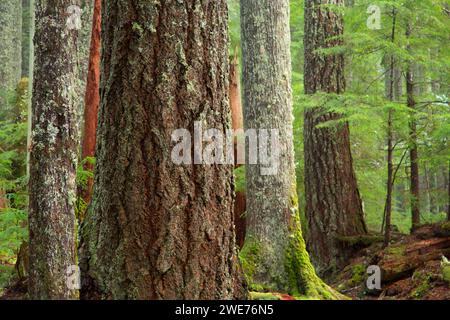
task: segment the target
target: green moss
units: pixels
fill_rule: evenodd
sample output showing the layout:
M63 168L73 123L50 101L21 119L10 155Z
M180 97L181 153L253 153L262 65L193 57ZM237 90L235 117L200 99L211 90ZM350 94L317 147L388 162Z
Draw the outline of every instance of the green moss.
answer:
M351 284L354 285L361 283L365 280L366 274L366 269L365 265L361 264L357 264L353 266L352 267L352 273Z
M295 183L291 191L291 220L289 240L286 253L286 262L285 267L289 276L289 293L294 296L300 299L304 298L313 299L324 299L328 300L339 299L344 299L345 297L335 291L323 282L317 275L311 263L302 234L298 209L298 200Z
M411 294L411 298L418 299L422 298L430 289L432 286L431 287L431 282L432 274L420 272L415 272L413 276L413 277L417 283L418 281L418 286L415 288Z
M348 245L349 246L362 246L366 247L378 242L383 242L383 237L378 235L364 235L360 236L341 236L337 237L338 240Z
M239 257L246 280L250 289L256 291L263 291L264 287L263 289L260 285L255 284L254 280L254 276L258 267L262 260L261 253L261 245L257 241L250 237L250 238L246 239L244 246L240 252Z
M282 299L278 296L272 293L254 292L249 292L250 300L280 300Z
M246 187L246 181L245 174L246 176L245 166L240 166L242 167L237 168L234 170L235 180L235 192L241 192L245 191Z
M406 252L406 246L404 245L398 245L400 246L395 246L387 248L387 254L393 256L404 256Z
M450 286L450 265L443 265L442 268L442 272L443 280L447 282Z
M441 227L442 227L443 230L450 231L450 221L442 223Z

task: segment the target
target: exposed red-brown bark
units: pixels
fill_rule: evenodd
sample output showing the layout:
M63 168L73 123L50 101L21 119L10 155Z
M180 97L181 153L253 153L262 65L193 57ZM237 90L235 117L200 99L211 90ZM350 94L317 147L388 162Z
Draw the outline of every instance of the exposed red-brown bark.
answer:
M235 131L243 128L243 114L241 98L239 65L238 62L238 49L236 48L234 55L231 59L230 64L230 74L229 78L230 88L229 90L230 94L230 104L232 120L232 129ZM236 237L236 245L241 249L244 244L246 229L246 220L244 216L246 208L246 198L245 191L236 191L234 207L234 221ZM237 138L234 141L234 149L235 169L243 165L236 162L237 157Z
M99 90L100 80L100 62L101 40L101 0L95 0L95 5L94 9L89 62L88 76L87 77L85 99L84 124L84 129L82 147L82 159L89 157L93 157L95 153L96 134L98 115L98 111L100 100ZM93 179L88 179L87 185L82 192L82 196L85 202L89 204L91 196L93 183ZM92 170L93 166L89 163L85 163L85 170Z
M239 67L237 50L236 48L234 56L230 64L230 102L232 117L232 126L233 130L243 129L243 113L241 100L240 79Z
M183 128L193 134L195 122L200 121L209 128L221 128L223 135L230 126L227 4L225 0L205 1L160 1L135 0L131 1L102 1L102 54L101 99L97 134L95 179L92 201L82 225L79 256L82 279L81 299L221 299L244 298L245 294L236 253L233 223L233 166L177 164L172 157L174 130Z

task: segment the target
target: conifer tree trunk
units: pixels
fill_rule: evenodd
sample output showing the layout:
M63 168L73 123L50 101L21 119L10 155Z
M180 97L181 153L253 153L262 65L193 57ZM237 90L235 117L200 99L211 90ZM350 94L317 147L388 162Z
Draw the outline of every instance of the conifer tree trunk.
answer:
M97 133L96 168L93 198L81 230L80 263L82 274L81 298L87 299L228 299L245 297L237 261L233 224L233 165L177 165L171 159L173 130L185 128L193 135L195 121L201 122L204 128L216 128L223 133L230 127L227 5L225 0L199 2L194 0L153 2L145 0L121 1L102 1L102 53L101 100Z
M243 129L243 112L241 99L240 76L238 60L238 52L236 47L234 55L231 59L230 64L230 74L229 78L230 88L230 103L232 124L232 128L235 132L238 130ZM241 249L244 243L246 230L246 218L243 216L246 210L246 198L245 189L236 191L234 207L234 220L236 239L236 243L239 249ZM237 137L235 137L234 142L235 168L239 168L242 164L237 164Z
M21 67L22 77L30 77L29 63L30 57L30 48L29 44L32 40L30 39L31 33L31 11L30 0L22 0L22 14L21 18L22 22L22 30L21 45L22 49L21 54Z
M35 60L32 107L32 135L29 190L30 194L29 205L30 257L29 294L32 299L69 299L75 297L75 293L67 283L66 274L75 263L75 221L74 204L76 193L76 175L78 142L78 133L76 111L76 104L74 98L77 75L76 43L78 32L67 24L67 8L74 4L74 0L36 0Z
M448 170L447 187L448 196L447 201L447 220L450 221L450 161L449 159L448 166Z
M27 122L27 144L26 167L26 176L29 180L30 174L30 159L31 139L32 117L32 93L33 89L34 67L34 45L35 21L35 0L29 0L29 12L30 20L29 33L29 37L28 68L29 77L28 82L28 89L29 95L28 99Z
M21 76L21 40L22 0L2 0L0 3L0 108L5 108L7 100L7 96L13 93Z
M243 71L244 123L245 129L274 129L279 130L279 143L271 148L279 148L279 167L275 174L262 175L263 163L254 164L246 163L247 227L245 244L241 252L244 262L244 269L252 286L272 290L276 290L319 297L331 298L335 295L316 275L309 258L301 232L297 197L293 147L291 69L289 15L289 0L276 1L268 0L242 0L241 5L241 19L243 58ZM258 149L262 148L260 140Z
M318 125L327 121L339 119L339 114L324 112L322 107L305 110L304 133L306 213L308 219L309 231L308 247L311 253L314 264L320 273L331 272L346 262L353 249L338 239L345 237L363 235L367 233L363 215L362 204L353 167L350 146L350 137L348 124L342 124L332 128L317 128ZM305 68L304 79L305 93L311 95L320 92L341 94L345 92L344 56L338 53L324 56L316 49L331 48L342 44L343 22L341 15L322 5L329 4L343 6L343 0L305 0Z
M241 100L240 75L239 71L238 54L236 49L234 56L231 61L230 66L230 104L232 116L232 127L234 131L241 129L243 129L243 112Z
M409 137L410 163L410 181L412 225L412 232L420 226L420 190L419 167L419 162L417 142L417 125L415 111L416 102L415 101L415 97L418 92L418 84L416 83L417 67L415 67L413 62L409 62L406 72L406 82L407 106L411 109L409 125L410 131ZM412 27L409 22L407 26L406 36L411 37L411 29ZM411 49L408 45L408 50L411 51Z
M96 140L96 133L98 117L98 112L100 100L99 88L100 84L100 70L101 26L101 0L95 0L90 48L88 76L87 76L85 100L84 121L84 129L82 147L82 158L83 160L89 157L94 157ZM91 197L93 180L88 178L87 186L82 192L82 197L87 205L90 201ZM88 162L84 165L86 170L92 170L93 166Z
M78 114L78 119L80 127L83 125L85 105L85 101L87 86L87 80L89 71L90 55L90 45L93 27L93 13L95 0L79 0L79 6L81 10L81 16L80 14L81 23L79 33L77 40L78 80L76 88L77 99L78 106L77 110Z
M391 239L392 202L394 185L394 167L393 163L394 153L394 137L393 120L394 112L393 108L388 110L387 133L387 186L386 188L387 192L383 221L384 221L384 245L386 248L389 244ZM385 86L386 98L390 101L398 101L402 94L401 70L398 66L398 59L393 55L387 55L386 60ZM395 38L397 23L397 13L394 7L392 10L392 25L390 39L393 45L395 42Z

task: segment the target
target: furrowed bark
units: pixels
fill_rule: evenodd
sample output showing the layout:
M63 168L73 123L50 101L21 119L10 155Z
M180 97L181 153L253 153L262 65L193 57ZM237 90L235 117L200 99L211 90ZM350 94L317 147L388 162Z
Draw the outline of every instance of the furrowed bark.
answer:
M353 167L353 163L350 146L349 127L347 123L339 124L334 127L316 127L325 122L339 119L340 115L326 111L322 106L305 110L304 135L306 211L310 234L308 241L308 247L311 253L313 262L319 272L323 274L333 272L344 264L352 253L353 248L341 242L339 238L367 234L367 229L365 224L361 200ZM305 63L304 86L306 95L312 95L318 92L341 94L345 91L344 62L343 53L325 54L315 51L319 49L331 48L342 45L343 27L343 21L341 15L335 12L331 8L322 6L328 4L342 6L343 0L305 0Z
M193 134L194 122L200 121L204 128L216 128L223 133L230 127L227 7L225 0L197 1L192 0L151 2L146 0L118 1L102 1L102 55L101 100L97 133L96 164L93 198L81 230L80 263L82 274L81 298L86 299L228 299L245 297L236 254L233 224L233 165L177 165L171 160L173 130L184 128Z

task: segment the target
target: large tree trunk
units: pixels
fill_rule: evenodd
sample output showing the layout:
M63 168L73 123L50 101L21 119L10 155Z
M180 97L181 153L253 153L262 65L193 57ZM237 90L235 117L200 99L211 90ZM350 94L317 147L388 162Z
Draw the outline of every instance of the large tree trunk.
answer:
M74 203L76 192L76 176L78 141L78 132L76 114L76 103L73 99L77 77L76 43L78 30L68 28L66 9L73 4L74 0L36 0L35 60L32 108L32 140L30 166L30 204L29 211L30 249L30 263L29 294L32 299L66 299L75 297L75 293L67 284L66 273L75 263L75 222Z
M339 238L366 234L367 230L365 225L362 204L353 167L350 146L350 137L348 123L342 124L334 128L317 128L318 125L328 121L339 119L340 115L327 112L320 107L305 110L304 134L306 213L309 225L309 234L308 245L315 265L319 272L331 272L345 263L352 252L352 248L339 240ZM342 45L343 21L341 16L328 7L320 7L325 4L344 5L342 0L325 1L321 0L305 0L305 72L304 77L305 93L310 95L320 92L342 94L345 90L344 67L344 56L340 54L323 55L315 50Z
M21 40L22 0L2 0L0 3L0 110L5 108L7 100L7 96L13 93L21 76Z
M90 46L89 65L88 75L86 85L84 119L84 127L82 147L82 159L84 160L88 157L94 157L96 141L96 133L98 117L98 112L100 100L99 88L100 84L100 70L101 26L101 0L95 0L95 5L94 9L92 30ZM88 179L87 184L80 194L86 204L89 204L91 198L93 179ZM94 168L88 160L85 164L85 170L91 170Z
M155 3L144 0L128 1L102 1L102 60L101 101L97 134L96 169L93 198L82 228L82 238L80 248L80 265L82 273L82 299L220 299L245 298L236 253L233 224L233 165L177 165L171 159L173 142L171 137L175 129L185 128L193 134L195 121L201 122L204 128L217 128L223 135L230 124L228 69L227 5L225 0L205 1L201 2L192 0Z
M243 59L244 107L244 125L246 129L274 129L279 131L279 140L277 145L272 145L269 153L273 153L276 147L279 151L279 164L277 170L264 176L262 170L267 166L261 163L261 157L258 164L252 164L248 161L250 154L247 150L246 176L247 212L247 230L245 244L241 252L247 277L252 285L267 289L325 297L332 297L327 287L318 279L310 262L301 231L296 190L293 143L293 128L291 78L289 15L289 0L276 1L268 0L242 0L241 5L241 16ZM258 155L260 151L262 141L259 141Z

